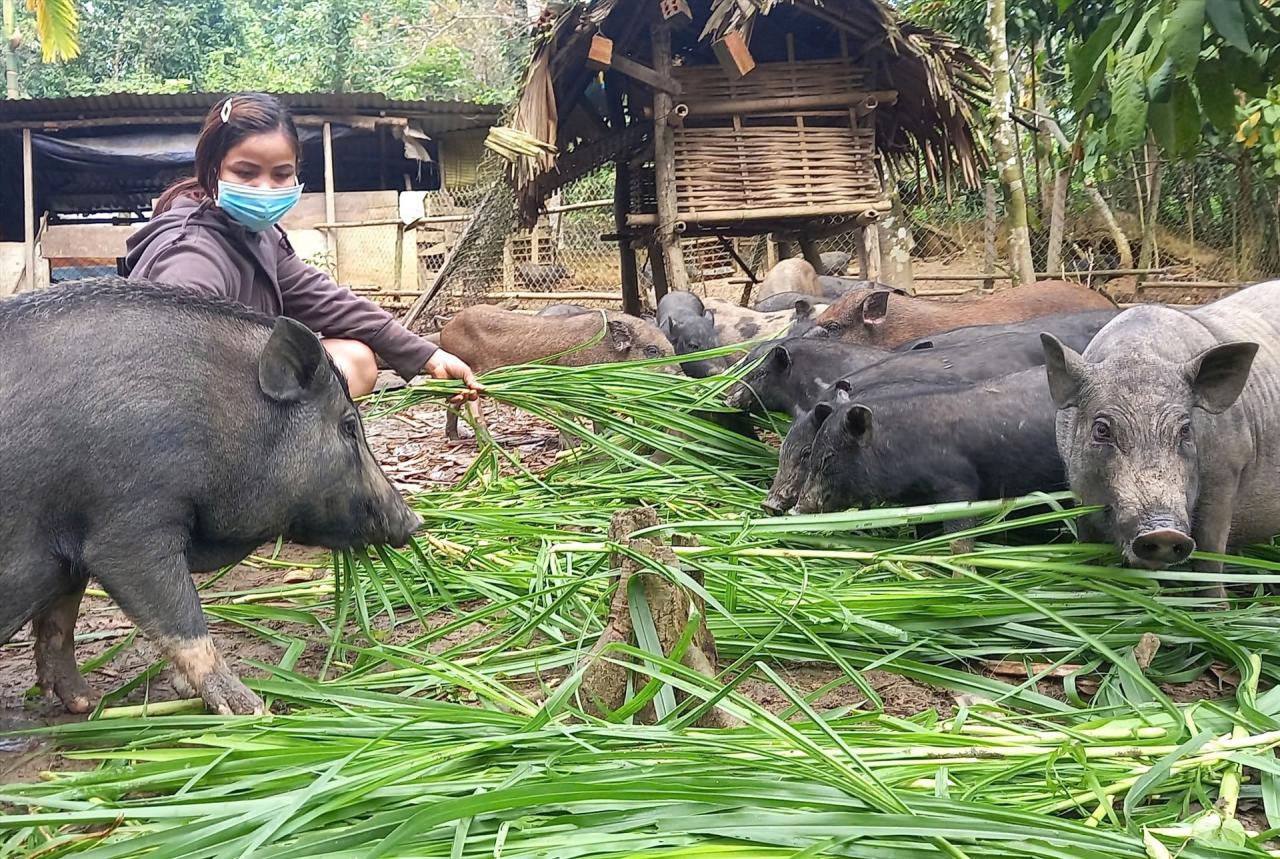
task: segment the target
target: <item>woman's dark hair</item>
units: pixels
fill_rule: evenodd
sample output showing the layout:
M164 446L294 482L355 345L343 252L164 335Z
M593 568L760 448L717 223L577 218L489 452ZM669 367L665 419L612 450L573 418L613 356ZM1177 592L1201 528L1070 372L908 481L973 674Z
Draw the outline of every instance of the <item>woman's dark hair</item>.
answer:
M290 112L277 98L263 93L244 93L228 96L215 104L205 118L195 149L195 175L171 185L157 201L153 214L158 215L168 210L176 199L184 196L199 200L212 199L215 195L221 165L229 150L248 137L264 133L281 132L290 140L297 158L301 159L301 148L298 134Z

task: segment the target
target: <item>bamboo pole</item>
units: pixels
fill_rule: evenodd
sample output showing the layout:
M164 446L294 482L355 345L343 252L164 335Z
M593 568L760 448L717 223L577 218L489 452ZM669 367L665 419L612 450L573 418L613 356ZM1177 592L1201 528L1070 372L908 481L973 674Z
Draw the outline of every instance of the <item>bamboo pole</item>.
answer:
M34 290L36 286L35 253L35 221L36 217L34 193L33 172L34 167L31 129L23 129L22 138L24 221L24 259L26 290Z
M331 123L325 121L322 131L323 140L324 184L326 222L332 224L337 222ZM336 248L337 243L336 236L331 232L326 232L326 239L327 249L334 257L335 273L337 269Z
M890 210L892 204L888 201L868 201L858 203L860 211L853 211L847 206L806 206L764 207L686 212L681 214L681 220L690 225L742 222L756 222L769 219L793 218L814 219L839 216L856 217L861 225L876 222L882 213ZM649 213L629 214L627 221L631 226L652 226L663 221L662 216Z
M655 184L658 222L655 237L666 266L666 285L674 290L687 291L690 286L675 226L680 219L677 207L674 131L668 118L673 108L671 95L658 88L654 93L654 112ZM663 76L672 76L671 29L664 23L651 26L652 63L656 71ZM653 266L655 276L655 299L660 301L661 295L656 294L658 284L656 262Z

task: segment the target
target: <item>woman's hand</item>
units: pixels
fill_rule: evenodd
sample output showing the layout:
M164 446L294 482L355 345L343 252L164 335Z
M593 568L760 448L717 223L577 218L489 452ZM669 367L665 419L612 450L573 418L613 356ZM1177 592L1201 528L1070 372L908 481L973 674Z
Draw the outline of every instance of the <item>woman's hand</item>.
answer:
M424 371L433 378L442 380L455 379L463 381L467 386L467 390L455 398L455 402L474 400L486 389L477 381L471 368L460 358L442 349L437 349L426 362Z

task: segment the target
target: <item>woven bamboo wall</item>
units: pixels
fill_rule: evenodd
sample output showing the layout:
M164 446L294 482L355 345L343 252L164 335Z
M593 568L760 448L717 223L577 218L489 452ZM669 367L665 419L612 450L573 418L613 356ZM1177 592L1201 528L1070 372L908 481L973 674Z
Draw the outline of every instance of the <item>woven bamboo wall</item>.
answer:
M678 100L686 102L713 101L728 99L743 101L762 99L785 99L828 95L833 92L861 91L867 88L867 71L845 58L799 62L762 63L743 78L733 79L718 65L683 66L674 70L683 92Z
M874 159L874 133L868 129L783 126L760 128L684 128L675 134L675 164L678 212L693 223L720 213L735 210L806 207L818 214L858 213L882 197Z

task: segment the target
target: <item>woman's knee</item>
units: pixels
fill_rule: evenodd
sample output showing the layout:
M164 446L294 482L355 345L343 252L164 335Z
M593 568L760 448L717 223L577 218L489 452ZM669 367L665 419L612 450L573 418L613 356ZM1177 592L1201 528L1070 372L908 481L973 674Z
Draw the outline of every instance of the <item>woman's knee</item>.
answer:
M342 339L323 339L322 343L345 377L352 397L359 397L372 392L376 383L378 372L376 357L371 349L365 344L359 341Z

